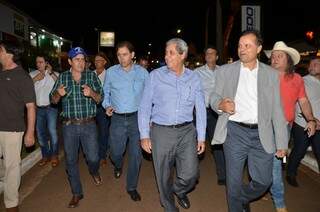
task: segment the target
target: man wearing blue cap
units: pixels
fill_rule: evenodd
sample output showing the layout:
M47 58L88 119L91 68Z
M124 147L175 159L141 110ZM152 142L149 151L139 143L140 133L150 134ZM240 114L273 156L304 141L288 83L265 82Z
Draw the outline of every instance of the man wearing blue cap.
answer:
M66 168L73 196L68 206L70 208L77 207L79 202L83 197L83 193L80 178L78 166L78 152L80 143L86 158L90 174L92 175L94 184L98 186L102 184L102 180L99 173L99 162L98 149L97 130L95 121L96 111L96 105L100 102L103 97L103 93L101 84L97 76L94 72L85 71L85 61L86 53L81 47L71 48L68 54L69 58L68 61L71 67L70 70L65 72L60 75L53 88L50 95L52 103L58 103L61 99L62 103L63 133L64 147L66 159Z

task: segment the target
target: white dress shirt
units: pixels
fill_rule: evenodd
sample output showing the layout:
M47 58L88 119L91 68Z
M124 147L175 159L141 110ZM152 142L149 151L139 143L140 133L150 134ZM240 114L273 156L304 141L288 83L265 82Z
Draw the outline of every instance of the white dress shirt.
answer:
M106 70L105 69L100 73L102 74L97 75L102 85L103 86L104 85L105 77ZM93 71L97 74L97 71L95 70Z
M257 66L253 70L249 70L249 69L243 66L243 63L241 63L239 81L234 102L235 102L235 113L229 117L229 120L233 121L246 123L251 124L258 124L258 97L257 90L258 64L259 64L257 61ZM224 82L227 83L229 82Z
M37 106L45 106L50 105L50 102L49 95L55 83L54 79L49 74L47 70L45 72L45 77L41 80L34 83L34 85L36 96L36 102ZM37 70L30 72L29 74L33 79L40 71L38 70ZM57 77L59 74L60 73L54 72Z
M199 74L201 81L201 82L205 97L205 104L208 109L210 102L210 98L212 91L213 93L215 82L215 71L219 66L216 65L214 69L213 70L209 68L207 64L204 65L195 69L194 71L195 71Z

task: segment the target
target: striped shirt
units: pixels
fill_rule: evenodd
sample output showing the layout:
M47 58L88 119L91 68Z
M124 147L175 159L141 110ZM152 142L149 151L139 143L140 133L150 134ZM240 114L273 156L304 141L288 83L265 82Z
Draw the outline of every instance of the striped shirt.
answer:
M50 94L50 99L56 90L60 85L64 85L67 94L62 97L62 117L67 118L80 118L96 117L96 108L97 104L91 97L87 97L83 95L83 91L82 85L86 85L90 87L93 91L101 95L101 99L103 99L103 92L102 88L101 83L95 73L90 71L86 71L82 72L81 79L79 83L73 80L71 70L64 72L60 75L53 88Z

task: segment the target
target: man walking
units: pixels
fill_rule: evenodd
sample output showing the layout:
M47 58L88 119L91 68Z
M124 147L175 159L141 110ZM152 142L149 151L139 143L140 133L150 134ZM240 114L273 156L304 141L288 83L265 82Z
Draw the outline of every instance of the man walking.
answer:
M83 198L83 194L78 165L78 159L80 143L88 164L89 172L92 176L94 184L98 186L102 184L102 180L99 173L99 160L98 151L97 128L95 120L97 103L98 104L103 97L101 84L96 74L90 71L85 71L85 61L86 53L81 47L71 48L68 54L68 61L71 67L69 71L64 72L60 75L51 92L51 99L53 103L58 103L61 99L62 103L63 131L64 148L66 159L66 168L73 196L68 205L69 208L74 208L78 206L79 201Z
M133 45L129 41L124 41L117 44L116 49L119 64L111 67L107 70L104 85L104 89L105 97L103 103L105 109L108 116L111 116L110 135L110 142L111 158L114 164L114 177L119 179L122 173L123 159L123 155L126 149L127 144L128 142L128 159L127 184L127 192L133 201L140 201L141 197L137 190L138 179L141 162L141 149L139 140L140 138L138 126L138 121L137 112L145 82L148 76L147 70L140 66L133 63L133 59L135 54Z
M38 165L43 166L51 161L52 167L56 167L59 163L58 152L59 151L58 146L57 123L58 110L56 105L51 105L50 102L49 95L57 79L59 74L53 71L45 56L39 54L36 58L36 63L37 69L29 74L33 79L36 95L37 110L36 123L37 138L41 148L42 158ZM47 132L50 134L48 138Z
M23 136L24 134L24 144L28 147L34 145L34 133L36 114L34 86L32 80L25 70L17 64L19 61L19 57L23 51L22 47L18 43L10 41L0 41L0 64L2 65L2 69L0 73L0 155L3 156L5 171L3 182L4 184L4 201L7 212L18 212L19 196L18 190L20 185L21 175L21 156L20 158ZM26 106L27 122L27 127L25 132L25 127L24 110Z
M148 153L152 153L154 166L161 203L164 208L165 212L175 212L179 211L175 205L173 193L177 196L178 202L183 208L188 209L190 204L187 194L195 185L199 175L198 159L197 155L202 153L205 149L206 112L205 107L204 96L199 76L194 72L189 69L184 67L184 62L188 54L188 46L184 40L177 38L167 41L166 45L165 60L167 65L152 71L144 89L142 100L139 109L139 128L141 135L141 146ZM176 170L176 176L172 184L171 175L175 164ZM196 114L196 131L193 123L193 112L195 108Z
M279 151L278 157L283 157L288 146L288 138L287 125L281 105L279 86L279 77L275 70L270 67L258 61L257 56L261 51L262 47L262 39L258 31L244 31L240 37L238 45L238 54L240 61L225 65L219 68L216 72L216 81L215 90L211 99L211 106L219 115L212 144L219 144L224 143L223 147L226 161L227 197L229 212L250 211L249 202L255 199L264 193L268 188L272 181L272 171L273 159L275 151ZM243 183L243 171L246 160L247 162L251 180L247 185Z

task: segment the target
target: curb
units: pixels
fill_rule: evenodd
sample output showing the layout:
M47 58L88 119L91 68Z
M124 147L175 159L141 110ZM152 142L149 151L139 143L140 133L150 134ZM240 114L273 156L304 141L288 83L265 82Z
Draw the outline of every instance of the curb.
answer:
M21 175L23 175L35 165L41 158L41 152L40 148L38 148L35 150L26 157L21 161ZM0 182L0 195L3 191L3 183L1 179Z

